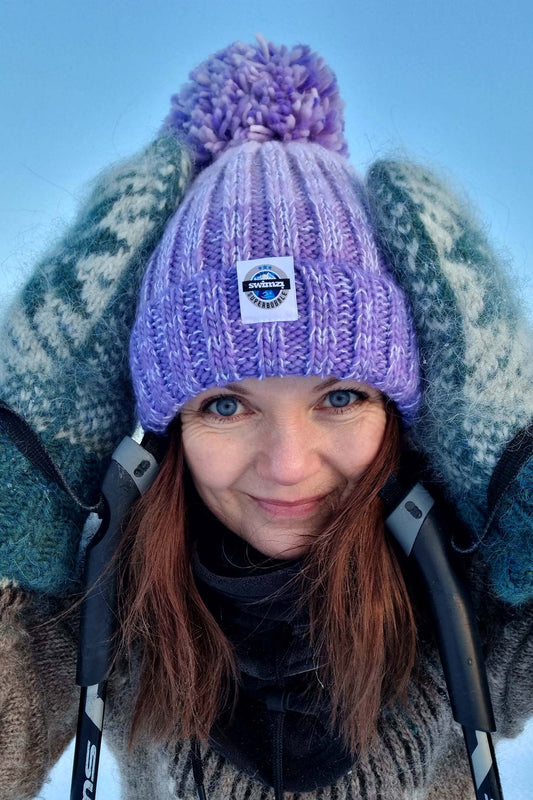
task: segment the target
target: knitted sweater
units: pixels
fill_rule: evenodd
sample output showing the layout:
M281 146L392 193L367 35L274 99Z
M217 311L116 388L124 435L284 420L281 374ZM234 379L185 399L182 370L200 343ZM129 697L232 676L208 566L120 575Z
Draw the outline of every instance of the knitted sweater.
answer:
M39 627L61 608L4 583L0 596L0 635L3 643L0 655L0 797L4 800L24 800L37 794L49 770L74 734L78 700L74 680L76 649L75 623L70 616ZM379 720L377 741L366 757L359 758L334 785L311 791L285 793L286 800L343 800L362 798L366 800L437 800L445 796L451 800L474 798L461 730L453 720L438 656L432 643L421 640L418 661L409 686L407 705L384 710ZM189 742L170 741L164 745L144 741L128 751L127 741L138 677L137 661L133 658L111 675L103 733L120 766L124 800L197 800ZM527 718L533 714L533 606L511 607L496 599L481 585L475 600L477 607L499 737L517 736ZM274 791L241 771L207 745L201 748L205 785L209 800L272 800ZM106 800L106 785L99 785L100 800Z

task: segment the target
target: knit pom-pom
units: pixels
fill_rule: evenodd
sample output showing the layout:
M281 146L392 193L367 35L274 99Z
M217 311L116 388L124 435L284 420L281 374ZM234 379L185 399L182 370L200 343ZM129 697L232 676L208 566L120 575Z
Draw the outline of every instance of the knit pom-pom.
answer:
M322 59L305 44L290 49L267 42L257 35L257 43L250 45L238 42L216 53L190 74L191 82L184 85L179 93L172 97L170 112L163 125L163 131L177 133L192 149L197 165L205 166L227 148L251 140L262 142L270 140L316 142L331 150L346 155L348 151L344 135L343 102L340 97L335 75Z

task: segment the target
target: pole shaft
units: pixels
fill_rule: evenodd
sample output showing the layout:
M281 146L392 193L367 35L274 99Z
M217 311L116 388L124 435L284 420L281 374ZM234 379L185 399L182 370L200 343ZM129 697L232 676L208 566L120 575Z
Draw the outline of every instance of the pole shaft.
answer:
M105 700L106 682L95 685L81 688L80 697L80 707L79 711L70 800L94 800L95 796L101 745Z
M491 735L484 731L474 730L463 726L463 731L477 800L503 800L503 795Z

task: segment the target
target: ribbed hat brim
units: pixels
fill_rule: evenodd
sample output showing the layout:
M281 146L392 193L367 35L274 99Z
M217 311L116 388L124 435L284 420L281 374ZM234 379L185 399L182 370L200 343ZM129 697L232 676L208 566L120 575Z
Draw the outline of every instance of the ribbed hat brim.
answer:
M296 300L302 312L296 321L246 324L241 321L235 266L204 270L182 284L169 287L159 298L141 308L133 330L130 355L140 420L145 428L159 432L164 431L186 402L211 386L218 386L252 377L262 378L292 375L313 375L363 381L385 392L397 405L406 422L411 419L419 401L418 354L403 294L386 274L372 273L352 265L327 264L315 262L295 263Z

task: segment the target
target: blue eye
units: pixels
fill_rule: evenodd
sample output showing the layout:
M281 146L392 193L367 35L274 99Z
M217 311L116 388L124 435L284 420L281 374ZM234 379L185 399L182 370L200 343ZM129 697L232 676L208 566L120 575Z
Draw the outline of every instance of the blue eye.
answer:
M332 407L340 408L348 405L353 402L355 393L349 390L337 390L330 392L327 396L329 403Z
M237 412L239 404L238 400L236 398L229 396L225 396L214 399L206 408L212 413L222 416L229 417L233 415Z
M342 409L368 399L368 395L362 391L354 388L352 389L340 389L334 390L328 393L323 402L326 407L338 409Z

